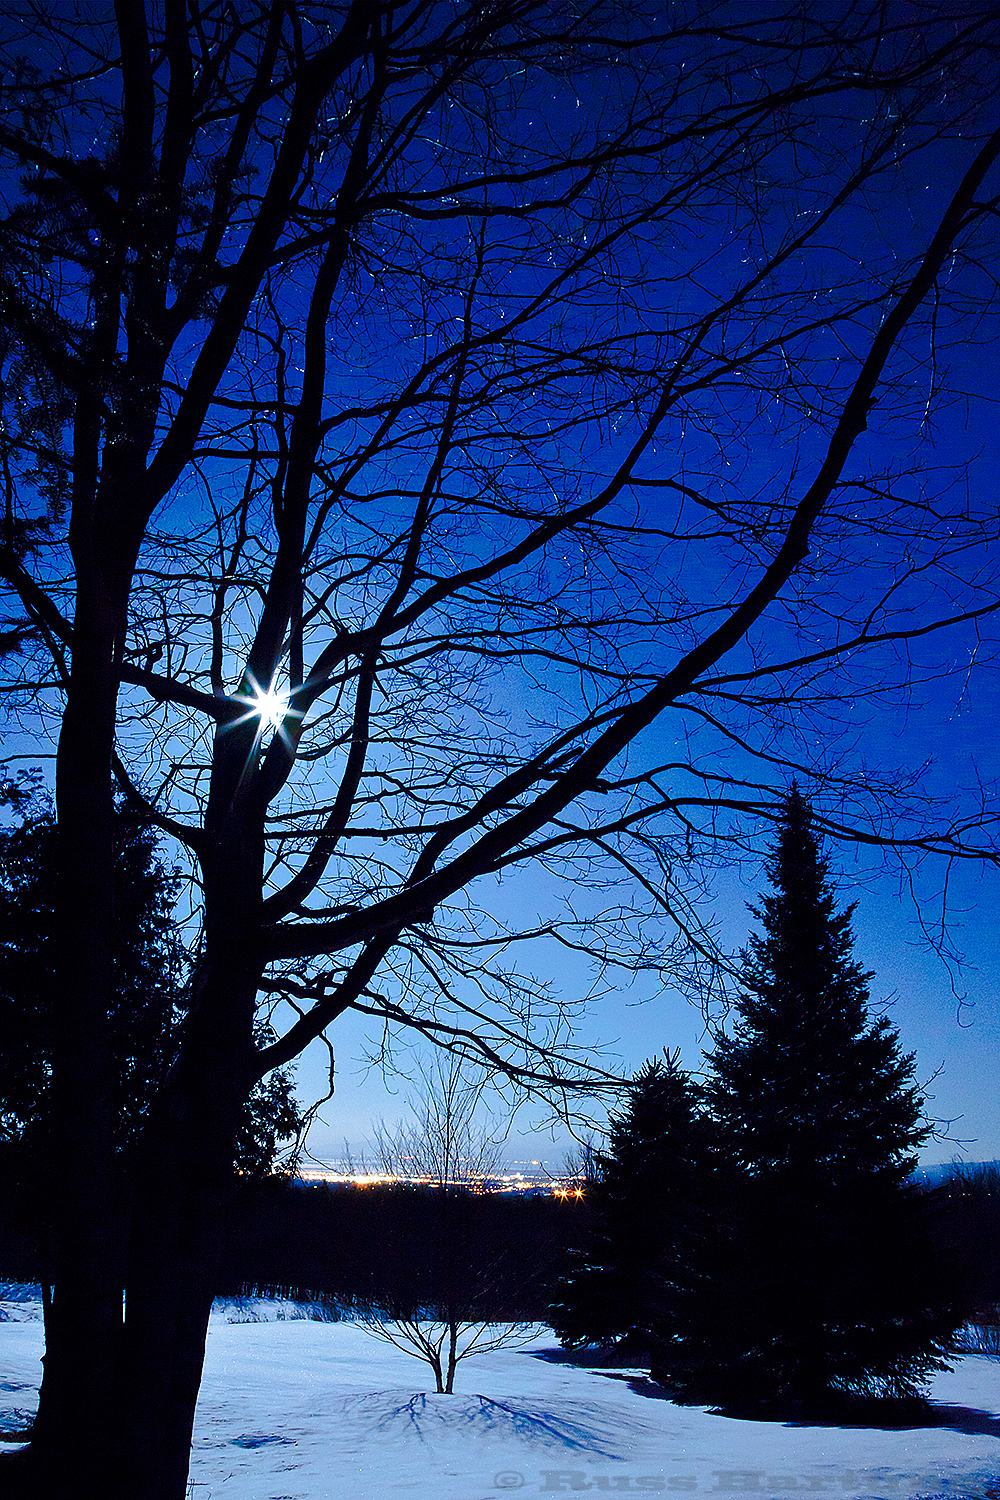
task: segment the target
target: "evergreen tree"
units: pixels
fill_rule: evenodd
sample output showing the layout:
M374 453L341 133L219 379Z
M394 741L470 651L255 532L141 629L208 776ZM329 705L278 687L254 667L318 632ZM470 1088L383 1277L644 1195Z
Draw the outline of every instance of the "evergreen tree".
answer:
M49 1081L52 1028L59 1014L55 985L56 825L50 801L30 776L3 788L3 799L13 806L17 821L0 831L0 1168L9 1186L33 1196L33 1183L42 1175L49 1110ZM118 1149L126 1154L137 1139L157 1088L176 1054L183 1018L189 963L174 914L179 878L162 860L154 833L119 812L115 819L114 982L111 1020L117 1090L114 1113ZM295 1138L303 1122L288 1071L276 1071L254 1088L238 1139L236 1165L242 1173L260 1177L273 1169L283 1143ZM265 1026L257 1028L260 1046L270 1040Z
M722 1168L716 1175L717 1213L726 1220L706 1261L686 1335L661 1373L684 1399L767 1413L823 1412L860 1397L915 1398L928 1372L947 1367L942 1359L957 1321L932 1262L926 1198L906 1182L930 1128L922 1119L922 1097L913 1082L914 1057L901 1052L897 1033L888 1020L868 1014L870 975L853 959L852 906L840 911L807 802L794 786L786 799L769 873L774 890L753 913L762 926L742 955L742 988L731 1033L716 1039L705 1090Z
M591 1344L631 1351L640 1356L669 1335L685 1292L685 1274L696 1207L699 1129L696 1094L689 1078L678 1067L676 1055L648 1063L637 1077L624 1112L610 1118L608 1151L596 1155L596 1175L587 1192L591 1228L586 1244L572 1253L567 1271L558 1284L549 1320L566 1348Z

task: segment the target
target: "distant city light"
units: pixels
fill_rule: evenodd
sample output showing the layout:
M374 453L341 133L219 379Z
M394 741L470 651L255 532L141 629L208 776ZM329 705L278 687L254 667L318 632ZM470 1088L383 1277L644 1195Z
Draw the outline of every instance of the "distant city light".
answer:
M489 1175L473 1176L455 1181L451 1185L465 1187L475 1193L494 1192L549 1194L561 1200L582 1199L586 1193L579 1178L557 1179L549 1175L539 1176L512 1169ZM393 1185L417 1187L431 1187L439 1185L439 1179L429 1176L392 1174L359 1170L338 1170L331 1166L302 1167L296 1176L305 1183L324 1183L362 1188ZM542 1163L530 1163L538 1167Z

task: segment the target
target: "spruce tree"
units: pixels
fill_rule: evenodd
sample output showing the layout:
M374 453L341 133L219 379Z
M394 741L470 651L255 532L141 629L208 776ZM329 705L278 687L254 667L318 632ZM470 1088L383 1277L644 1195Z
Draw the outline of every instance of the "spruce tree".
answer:
M610 1119L608 1149L597 1154L595 1179L587 1188L590 1228L586 1243L573 1251L550 1308L550 1322L566 1348L594 1345L634 1354L637 1360L669 1337L685 1294L684 1273L695 1214L699 1132L696 1091L672 1054L647 1064L634 1081L626 1108Z
M12 805L15 821L0 830L0 1172L7 1186L28 1192L48 1176L44 1165L50 1116L50 1060L60 998L56 989L56 821L51 803L30 774L17 783L0 784L0 802ZM190 965L174 913L180 879L164 862L153 830L135 823L119 808L114 821L114 1005L110 1017L117 1092L114 1103L115 1142L126 1170L156 1091L176 1054L185 1014ZM261 1177L274 1170L284 1144L296 1138L306 1120L295 1099L292 1074L278 1069L253 1089L239 1132L235 1165L242 1175ZM258 1045L267 1045L274 1035L262 1021L255 1032Z
M726 1220L704 1265L697 1301L673 1366L663 1372L683 1398L761 1414L824 1414L861 1398L917 1398L925 1376L940 1368L957 1319L933 1265L925 1198L906 1182L929 1130L914 1076L914 1057L901 1052L898 1034L888 1020L868 1013L870 974L853 958L852 907L840 910L807 802L794 786L786 799L769 873L774 890L753 913L761 928L742 955L742 987L731 1032L716 1039L705 1088L719 1159L717 1211Z

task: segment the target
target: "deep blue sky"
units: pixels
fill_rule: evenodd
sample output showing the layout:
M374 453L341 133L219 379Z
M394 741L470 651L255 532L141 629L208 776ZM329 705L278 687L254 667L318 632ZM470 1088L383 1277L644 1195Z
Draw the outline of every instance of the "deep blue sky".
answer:
M916 1080L927 1092L927 1113L937 1130L922 1152L923 1163L1000 1159L1000 1117L997 1088L1000 1051L1000 869L978 862L948 866L940 857L919 864L911 890L897 864L868 849L826 843L842 906L855 902L856 958L875 974L870 991L873 1012L887 1008L904 1050L916 1054ZM963 791L962 804L972 808L978 784L997 780L1000 685L996 674L995 623L985 622L980 643L965 629L945 631L916 645L914 659L928 680L913 698L872 705L862 701L846 710L849 744L856 726L858 746L869 762L911 770L924 766L922 786L944 797ZM629 1075L664 1048L680 1048L684 1065L697 1072L710 1041L700 1008L674 988L622 975L620 988L588 1006L577 1037L600 1065ZM980 348L969 346L950 353L953 381L973 399L957 403L921 439L908 457L929 470L965 457L972 497L988 505L993 495L1000 420L992 395L991 366ZM372 1023L346 1016L330 1031L338 1059L337 1094L323 1108L310 1138L311 1153L323 1162L341 1157L344 1141L362 1153L372 1117L405 1113L406 1080L365 1069L360 1060L372 1043ZM754 921L747 909L768 886L760 861L713 871L700 911L715 926L723 949L734 954L746 941ZM510 1159L540 1158L558 1172L573 1141L560 1125L550 1129L542 1108L527 1106L516 1116L509 1138ZM569 1001L587 993L592 977L585 964L552 945L534 960ZM533 896L543 903L551 893L545 877L535 891L523 877L516 896L507 887L501 899L516 902L530 924ZM325 1064L315 1049L299 1066L303 1095L314 1098ZM867 454L889 463L902 458L889 434L882 436L874 423ZM943 943L939 926L946 881L948 922ZM667 720L654 732L670 736L674 721ZM934 949L937 943L953 954L948 962Z
M913 904L899 895L895 879L847 847L831 853L844 901L857 901L857 958L876 972L872 997L876 1006L896 996L891 1013L905 1048L917 1051L919 1081L931 1083L930 1113L952 1124L953 1144L935 1142L925 1152L928 1161L950 1157L961 1142L974 1159L1000 1155L995 1119L996 999L1000 965L996 935L997 874L962 871L952 876L953 939L971 964L956 978L921 937ZM813 464L831 425L830 413L815 411L851 381L881 312L870 308L832 335L811 340L803 355L805 416L770 414L772 350L754 372L760 389L725 382L688 431L685 418L663 434L656 459L668 471L713 487L713 495L779 498L797 456ZM995 776L996 689L990 674L991 644L972 660L969 630L921 645L916 652L931 679L917 705L906 715L900 701L873 706L864 701L844 707L847 744L856 730L869 761L911 768L934 756L931 784L950 791ZM949 349L945 317L939 359L951 365L951 387L975 395L970 416L959 402L917 437L927 346L914 337L905 393L918 420L905 430L890 397L875 407L868 436L858 445L858 463L922 469L973 459L972 486L981 498L993 499L996 428L989 349L993 330L980 325L975 348ZM863 289L867 263L893 275L897 260L921 245L972 153L954 139L880 186L830 232L811 267L845 262ZM685 1063L697 1069L706 1038L700 1010L675 989L622 976L620 988L589 1006L576 1036L609 1069L630 1073L662 1049L680 1047ZM729 230L727 206L667 229L649 260L653 277L642 289L652 321L690 312L753 262L755 243ZM374 1024L348 1018L331 1028L339 1063L338 1091L312 1134L312 1153L324 1159L339 1155L344 1138L360 1149L374 1117L398 1111L399 1095L382 1089L377 1072L362 1078L358 1066ZM745 943L750 922L745 906L762 891L761 865L750 862L737 869L714 870L701 905L731 952ZM353 391L372 360L391 366L406 355L408 332L395 332L386 311L368 332L356 325L331 382ZM563 949L542 945L532 965L572 1002L588 992L592 975ZM741 591L710 542L696 557L690 575L692 595L729 599ZM617 462L616 443L631 441L614 424L589 438L578 459L585 490ZM533 890L526 876L495 891L482 881L474 894L484 902L508 903L526 915L553 899L547 876ZM537 1112L525 1110L511 1137L510 1156L545 1155L558 1166L565 1140L549 1143ZM802 201L778 193L761 221L801 208L794 220L814 212L809 154L784 163L776 153L776 181L804 169ZM646 741L667 760L685 716L671 711ZM794 645L800 623L807 639L810 626L784 608L771 610L767 629ZM319 1049L299 1070L304 1100L321 1092L325 1057ZM925 866L921 893L933 920L935 888L944 880L944 867ZM776 275L776 291L783 296L800 278L794 261ZM645 640L628 640L624 642L641 668L649 666ZM862 128L861 113L830 126L848 138ZM500 689L519 711L517 674ZM821 266L811 282L820 300L830 288ZM934 484L961 484L958 472L940 470ZM742 566L759 571L760 559L748 543ZM357 295L364 306L375 286L359 282ZM833 604L838 586L850 593L854 575L833 582ZM726 411L727 423L716 432L716 399ZM817 136L816 172L829 141ZM483 545L474 527L464 546ZM804 352L792 335L790 357ZM177 506L195 502L181 489ZM877 565L867 584L877 589Z
M927 1088L927 1116L941 1123L920 1156L924 1163L1000 1159L1000 1112L997 1108L997 1072L1000 1061L1000 924L996 921L998 874L974 869L955 877L953 937L968 959L957 975L927 944L910 897L900 895L889 876L863 876L842 854L833 861L843 902L857 901L855 956L876 974L870 990L873 1012L885 1006L906 1050L916 1053L916 1081ZM697 1071L709 1042L701 1012L692 1002L666 991L651 995L638 983L594 1003L578 1036L599 1063L631 1072L664 1048L680 1048L684 1065ZM366 1070L359 1062L372 1037L372 1023L346 1016L331 1031L338 1062L336 1094L323 1108L309 1140L311 1155L326 1163L342 1157L345 1139L356 1154L362 1154L372 1118L405 1115L406 1080L390 1075L387 1086L379 1069ZM745 907L766 887L766 879L749 869L716 875L714 908L722 940L733 950L745 941L754 921ZM509 1159L543 1159L557 1174L573 1142L561 1125L549 1130L542 1109L528 1106L515 1117L509 1137ZM298 1065L303 1096L311 1096L320 1085L323 1062L315 1050ZM582 964L575 975L565 972L566 995L575 998L588 980Z

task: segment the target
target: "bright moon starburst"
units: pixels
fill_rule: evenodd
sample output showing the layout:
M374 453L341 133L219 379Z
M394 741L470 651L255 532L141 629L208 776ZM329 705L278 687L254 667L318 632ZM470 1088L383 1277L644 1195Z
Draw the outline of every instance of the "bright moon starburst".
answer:
M288 699L286 695L272 690L262 690L258 688L254 690L253 712L258 715L262 723L273 728L280 727L288 708Z

